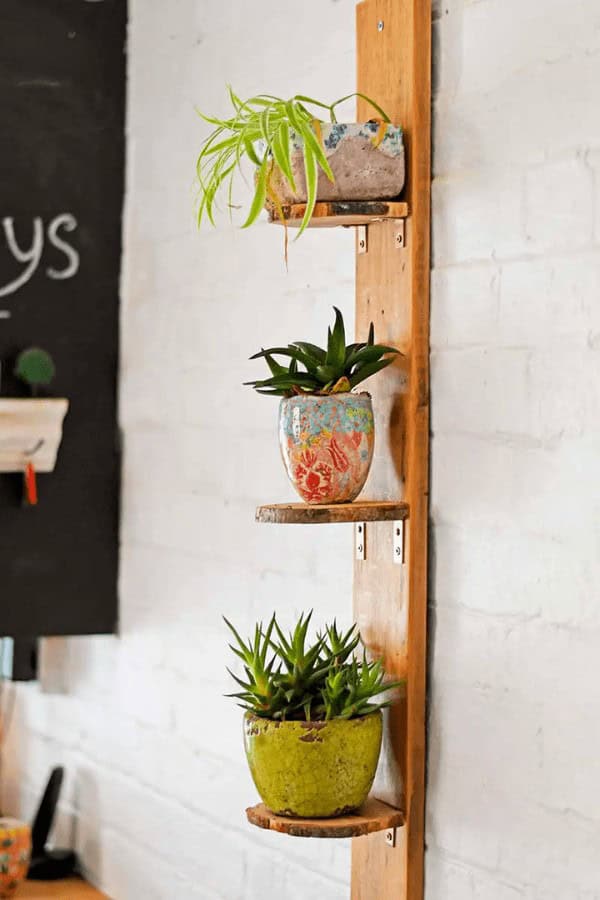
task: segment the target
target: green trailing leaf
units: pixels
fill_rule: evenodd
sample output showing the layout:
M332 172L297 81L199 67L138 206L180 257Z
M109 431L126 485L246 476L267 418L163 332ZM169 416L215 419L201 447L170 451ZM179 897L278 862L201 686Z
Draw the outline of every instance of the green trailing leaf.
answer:
M269 168L270 164L266 156L258 169L257 178L256 190L247 219L242 227L247 228L255 221L263 208L265 203L267 192L267 181L269 173Z
M278 720L311 720L315 721L363 716L389 705L390 699L381 699L382 694L403 684L399 681L387 682L381 660L369 661L364 650L360 659L354 655L361 642L356 624L345 632L339 631L335 622L313 638L309 635L312 613L302 614L290 632L284 632L274 614L266 628L258 622L252 637L244 641L230 622L224 619L235 640L229 647L243 666L244 677L226 669L239 689L226 696L236 699L239 705L260 717Z
M246 160L257 170L254 195L243 227L248 227L255 222L268 197L276 210L281 209L281 203L276 193L272 170L276 165L295 193L296 189L292 168L290 148L290 131L294 131L303 143L307 193L307 206L298 234L302 234L311 218L316 201L319 172L323 172L332 181L333 176L321 138L321 116L325 113L330 121L336 122L335 110L342 103L357 96L367 100L385 122L390 120L375 101L361 94L351 94L330 104L302 95L297 95L287 100L268 94L257 95L243 101L229 85L228 94L234 114L228 118L221 118L196 111L202 120L214 128L204 142L198 156L196 168L199 190L197 217L199 226L206 217L213 225L217 198L221 191L226 190L229 209L233 207L233 193L235 176L242 171Z
M368 342L345 344L345 326L341 312L334 306L335 324L328 331L327 350L307 341L295 341L286 346L264 349L253 355L251 359L265 358L271 374L269 378L246 382L259 392L275 396L291 396L295 394L329 394L346 392L356 387L359 383L391 364L399 353L394 347L374 344L374 331L372 323L369 329ZM288 360L287 365L280 363L275 356Z

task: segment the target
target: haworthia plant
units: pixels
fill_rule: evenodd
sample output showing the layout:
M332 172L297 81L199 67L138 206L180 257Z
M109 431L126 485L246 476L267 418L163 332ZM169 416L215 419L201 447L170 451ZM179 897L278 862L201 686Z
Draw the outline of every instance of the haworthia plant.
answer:
M260 622L255 627L254 635L246 641L242 639L233 625L225 619L235 641L229 648L242 663L244 672L243 679L227 669L240 689L229 695L238 700L239 705L258 716L275 720L299 720L314 721L363 716L389 705L390 700L381 700L381 695L405 682L385 682L383 665L380 660L368 661L364 649L359 659L354 655L360 644L360 635L355 624L346 633L339 631L335 621L311 641L307 636L312 613L302 614L291 632L286 635L280 627L274 614L266 627Z

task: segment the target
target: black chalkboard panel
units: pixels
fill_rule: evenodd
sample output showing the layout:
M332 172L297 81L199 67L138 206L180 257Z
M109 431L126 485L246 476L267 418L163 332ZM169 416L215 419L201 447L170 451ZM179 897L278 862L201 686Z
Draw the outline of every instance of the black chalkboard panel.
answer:
M116 406L121 218L123 197L126 0L0 0L0 20L0 354L2 368L1 397L25 395L25 388L11 377L15 357L19 350L35 344L50 351L58 374L50 389L51 395L68 397L70 405L55 473L38 476L39 506L25 509L21 506L22 476L0 474L0 635L13 636L103 633L115 631L117 612L119 458Z

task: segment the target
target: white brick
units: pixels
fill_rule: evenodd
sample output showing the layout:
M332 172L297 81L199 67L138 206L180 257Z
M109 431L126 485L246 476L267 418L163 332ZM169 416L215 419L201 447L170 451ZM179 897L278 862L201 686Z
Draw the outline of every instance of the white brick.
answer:
M582 161L577 159L550 163L528 171L525 180L525 228L528 245L534 251L558 249L585 246L591 243L593 227L593 183L592 172Z
M436 214L433 219L433 263L435 267L473 261L501 259L518 255L526 252L526 243L523 231L523 213L522 204L523 174L518 170L490 170L434 180L432 187L432 198Z

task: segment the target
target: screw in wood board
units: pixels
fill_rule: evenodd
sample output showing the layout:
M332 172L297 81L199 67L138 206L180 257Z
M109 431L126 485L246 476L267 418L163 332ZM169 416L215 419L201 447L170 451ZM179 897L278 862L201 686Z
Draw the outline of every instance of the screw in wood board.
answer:
M384 21L379 19L377 27L378 28L378 32L382 32L384 29Z
M366 522L357 522L355 528L356 529L355 536L355 555L357 560L362 561L366 559Z

